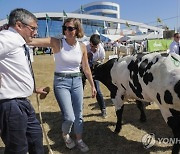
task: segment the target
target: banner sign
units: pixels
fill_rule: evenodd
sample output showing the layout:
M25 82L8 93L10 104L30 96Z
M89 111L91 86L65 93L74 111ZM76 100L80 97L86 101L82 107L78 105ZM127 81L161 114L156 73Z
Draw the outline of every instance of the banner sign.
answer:
M148 50L149 52L160 51L167 51L167 48L168 50L171 43L173 40L169 39L155 39L153 40L148 40Z

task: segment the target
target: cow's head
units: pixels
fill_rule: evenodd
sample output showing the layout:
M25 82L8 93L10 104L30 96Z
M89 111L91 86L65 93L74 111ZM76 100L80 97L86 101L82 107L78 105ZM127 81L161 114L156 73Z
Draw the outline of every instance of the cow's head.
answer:
M111 98L115 98L116 92L117 92L117 88L112 82L111 74L110 73L111 69L113 66L115 61L117 61L117 58L115 58L108 60L106 63L102 64L98 64L98 63L93 66L93 72L92 70L93 78L96 80L98 80L104 84L110 91Z

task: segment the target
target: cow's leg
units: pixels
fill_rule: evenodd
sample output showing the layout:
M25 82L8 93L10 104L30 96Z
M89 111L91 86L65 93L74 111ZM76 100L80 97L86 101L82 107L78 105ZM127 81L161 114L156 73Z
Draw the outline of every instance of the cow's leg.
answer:
M142 101L136 100L136 104L138 108L140 111L140 121L142 122L146 122L146 117L144 109L144 105Z
M170 109L173 113L173 116L169 117L168 116L168 120L167 123L172 130L174 137L175 141L176 141L178 142L174 143L172 150L172 154L178 154L180 150L180 112L178 111L177 111Z
M167 123L168 125L172 130L174 137L175 140L173 141L177 141L177 142L173 144L172 153L173 154L178 154L180 150L180 111L177 111L173 109L167 108L162 108L162 106L160 106L160 109L164 119Z
M117 133L119 133L122 127L122 115L124 106L123 103L124 103L123 100L124 97L123 96L120 92L118 89L116 97L115 96L115 100L114 98L113 100L115 107L117 119L116 127L114 132Z
M117 134L119 133L122 127L122 115L124 107L124 105L121 107L122 108L116 111L117 120L116 127L114 132Z

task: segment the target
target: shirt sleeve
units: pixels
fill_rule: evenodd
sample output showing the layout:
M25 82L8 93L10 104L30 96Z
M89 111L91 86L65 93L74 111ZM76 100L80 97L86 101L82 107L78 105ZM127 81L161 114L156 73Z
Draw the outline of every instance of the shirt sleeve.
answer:
M12 50L13 50L17 47L23 46L23 45L25 41L16 33L12 33L8 31L5 30L1 32L0 35L0 56L6 55L8 53Z
M10 42L2 35L4 34L1 35L0 33L0 56L6 55L10 50L11 46L11 44L7 42Z
M102 45L101 44L99 45L100 49L99 48L100 55L99 59L102 63L104 61L105 57L105 51Z
M171 44L169 49L169 53L176 53L177 49L177 46L173 41L172 44Z

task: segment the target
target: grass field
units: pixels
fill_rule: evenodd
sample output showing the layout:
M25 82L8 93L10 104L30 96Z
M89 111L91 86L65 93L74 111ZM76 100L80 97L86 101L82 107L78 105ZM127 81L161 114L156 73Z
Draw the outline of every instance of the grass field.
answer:
M141 139L145 134L150 133L154 133L156 136L156 138L165 138L172 137L172 132L163 119L160 112L158 108L154 103L146 107L147 122L142 124L139 120L140 115L135 103L133 102L125 103L123 118L123 122L122 131L118 135L113 133L115 127L116 119L115 110L109 96L109 92L105 86L101 85L101 88L103 93L107 108L107 118L103 119L100 115L99 105L98 107L96 100L91 98L91 93L88 83L84 92L84 140L88 145L90 149L89 154L157 154L155 153L164 154L169 154L171 151L171 145L167 144L161 144L157 142L154 146L148 149L144 149ZM77 154L81 152L76 148L70 150L65 147L61 134L61 113L58 105L55 99L52 88L53 80L54 64L53 55L39 55L34 57L34 61L33 66L35 74L36 81L37 87L44 86L49 86L51 90L48 96L44 100L40 100L41 112L42 110L43 124L49 139L50 145L52 149L54 154ZM30 98L35 109L39 118L38 109L35 93ZM1 140L0 143L0 154L3 154L4 146ZM44 138L45 153L48 154L47 145ZM107 57L112 53L106 51Z

